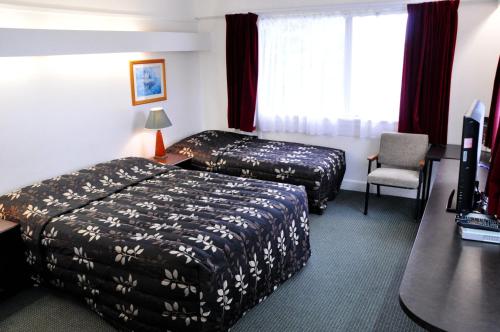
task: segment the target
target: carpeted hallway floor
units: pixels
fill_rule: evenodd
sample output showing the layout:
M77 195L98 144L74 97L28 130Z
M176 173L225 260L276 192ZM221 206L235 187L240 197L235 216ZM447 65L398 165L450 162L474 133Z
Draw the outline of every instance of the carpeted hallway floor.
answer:
M408 199L391 197L371 198L369 216L362 215L363 193L343 191L322 216L311 215L311 243L313 254L306 267L274 292L268 299L253 309L232 328L232 332L269 331L315 331L417 331L421 330L400 309L398 301L398 289L418 227L413 220L414 202ZM114 331L111 327L81 304L59 293L44 288L27 290L6 301L0 303L0 331L49 331L53 332Z

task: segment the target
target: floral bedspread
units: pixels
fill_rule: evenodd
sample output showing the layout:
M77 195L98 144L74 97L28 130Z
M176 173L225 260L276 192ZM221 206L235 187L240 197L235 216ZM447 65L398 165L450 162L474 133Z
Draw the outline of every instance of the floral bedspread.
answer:
M225 174L304 186L307 192L310 206L312 211L319 212L326 208L328 200L333 199L340 190L346 167L345 152L338 149L295 143L258 139L257 137L222 131L205 131L183 139L169 148L169 152L184 154L192 157L192 168L195 169Z
M21 223L26 248L26 261L31 267L33 281L47 283L71 293L86 302L89 307L119 329L141 331L226 331L248 310L260 302L278 286L302 268L310 256L307 195L302 187L164 166L139 158L127 158L104 163L70 174L51 179L0 197L0 217Z

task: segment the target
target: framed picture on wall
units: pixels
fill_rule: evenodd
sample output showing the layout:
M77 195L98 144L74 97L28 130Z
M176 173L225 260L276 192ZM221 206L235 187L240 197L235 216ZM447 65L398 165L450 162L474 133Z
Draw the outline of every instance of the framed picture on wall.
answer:
M130 73L131 87L132 103L134 106L142 104L166 100L167 98L166 88L165 61L164 59L153 59L149 60L130 61Z

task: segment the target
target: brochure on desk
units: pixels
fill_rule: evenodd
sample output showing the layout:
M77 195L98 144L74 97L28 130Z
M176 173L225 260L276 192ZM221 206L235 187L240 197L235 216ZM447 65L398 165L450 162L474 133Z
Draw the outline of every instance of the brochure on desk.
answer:
M462 239L478 241L492 243L500 244L500 232L489 231L485 230L470 228L463 227L458 225L459 229L459 233L461 234Z

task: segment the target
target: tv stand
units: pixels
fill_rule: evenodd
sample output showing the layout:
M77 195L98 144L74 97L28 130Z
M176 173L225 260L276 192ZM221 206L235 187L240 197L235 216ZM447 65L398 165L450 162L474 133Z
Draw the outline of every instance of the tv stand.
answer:
M453 189L450 194L448 198L446 210L446 212L453 213L457 214L457 198L455 194L456 190L454 189Z
M478 211L482 213L486 213L487 209L487 200L484 195L479 189L479 181L475 181L474 190L474 196L473 194L474 199L473 210ZM455 195L456 191L454 188L449 195L447 203L446 212L458 214L457 203L457 195Z

